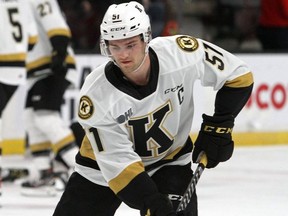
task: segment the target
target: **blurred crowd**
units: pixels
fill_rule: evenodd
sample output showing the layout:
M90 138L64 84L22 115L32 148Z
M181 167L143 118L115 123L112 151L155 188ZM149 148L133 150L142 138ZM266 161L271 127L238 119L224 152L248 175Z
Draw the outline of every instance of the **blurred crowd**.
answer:
M72 43L75 50L85 52L99 52L99 48L98 43L100 35L100 31L99 27L105 12L109 5L114 3L118 4L126 1L114 0L97 1L95 0L72 0L68 1L62 0L58 0L61 8L67 20L68 25L70 26L73 38ZM164 35L169 35L173 34L178 33L178 24L169 1L163 0L145 0L141 1L137 1L143 4L150 15L151 21L153 25L153 37Z
M287 49L287 45L273 36L278 33L280 26L282 37L288 35L288 0L176 0L137 0L144 5L150 17L153 28L153 37L177 34L190 34L210 41L230 51L245 52L274 51L274 49L282 51ZM65 15L72 32L74 49L78 52L90 52L99 53L99 48L98 43L100 34L99 27L105 11L110 4L125 2L120 0L107 0L103 1L89 0L72 0L68 1L62 0L57 0ZM267 39L273 42L268 47L265 36L267 29L269 29L273 28L272 37ZM263 25L267 27L263 31ZM277 44L276 41L282 42ZM268 24L266 20L270 20Z

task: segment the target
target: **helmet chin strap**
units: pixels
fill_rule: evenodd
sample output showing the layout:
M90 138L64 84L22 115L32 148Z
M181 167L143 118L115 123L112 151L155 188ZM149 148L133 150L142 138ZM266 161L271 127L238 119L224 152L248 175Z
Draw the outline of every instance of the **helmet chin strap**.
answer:
M146 52L144 57L143 58L143 59L140 65L133 71L130 73L133 73L137 71L141 68L145 61L148 55L148 52Z

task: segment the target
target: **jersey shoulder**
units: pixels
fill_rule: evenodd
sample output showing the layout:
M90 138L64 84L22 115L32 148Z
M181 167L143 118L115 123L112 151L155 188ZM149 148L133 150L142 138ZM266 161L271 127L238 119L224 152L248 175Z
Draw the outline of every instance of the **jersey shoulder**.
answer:
M102 85L105 83L103 82L105 79L105 71L106 63L101 65L100 65L93 70L92 71L85 79L83 85L80 90L80 95L89 94L89 92L93 91L96 89L101 88L101 84Z
M203 47L201 41L194 37L187 35L176 35L174 36L162 37L158 37L152 40L149 45L155 52L159 61L159 64L163 71L169 72L171 70L175 70L186 67L193 67L193 65L198 64L204 57Z
M61 35L71 37L71 33L64 16L58 3L56 0L30 0L31 7L34 13L34 16L37 21L38 26L41 30L42 27L44 31L47 32L48 36L51 37L55 35Z
M158 49L160 48L169 50L172 48L174 49L172 50L177 50L185 52L190 53L197 51L199 48L199 44L200 40L192 36L186 35L173 35L175 36L158 37L154 39L150 42L150 46L156 48L154 49Z
M105 69L108 63L104 63L96 68L87 76L81 89L79 95L78 119L80 123L87 124L93 124L100 121L106 116L107 112L109 112L110 108L117 99L118 96L117 91L113 86L107 79L105 73ZM116 90L116 95L115 93Z

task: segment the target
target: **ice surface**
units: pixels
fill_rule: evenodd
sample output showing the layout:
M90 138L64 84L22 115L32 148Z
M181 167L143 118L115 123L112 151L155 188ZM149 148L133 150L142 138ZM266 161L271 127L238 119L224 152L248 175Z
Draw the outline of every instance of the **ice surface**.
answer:
M233 157L227 162L221 164L217 167L213 169L206 169L203 173L198 183L197 188L199 211L199 216L286 216L288 211L288 145L279 146L273 145L264 147L239 147L235 149ZM2 209L0 207L0 216L51 216L61 194L55 197L49 198L31 198L20 195L19 185L6 182L3 186ZM115 216L130 216L139 215L138 211L131 209L122 204Z

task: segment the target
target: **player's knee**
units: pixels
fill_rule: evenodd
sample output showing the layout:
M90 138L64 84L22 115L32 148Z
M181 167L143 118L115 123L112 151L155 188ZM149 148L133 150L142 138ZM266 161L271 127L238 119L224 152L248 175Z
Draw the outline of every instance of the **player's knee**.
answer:
M39 128L43 130L50 130L50 128L56 125L61 124L62 124L62 122L61 118L60 113L56 112L57 111L42 110L40 111L35 111L34 115L34 119L35 125Z
M24 116L24 120L26 129L28 129L28 130L35 127L34 116L33 110L29 108L30 109L25 109Z

